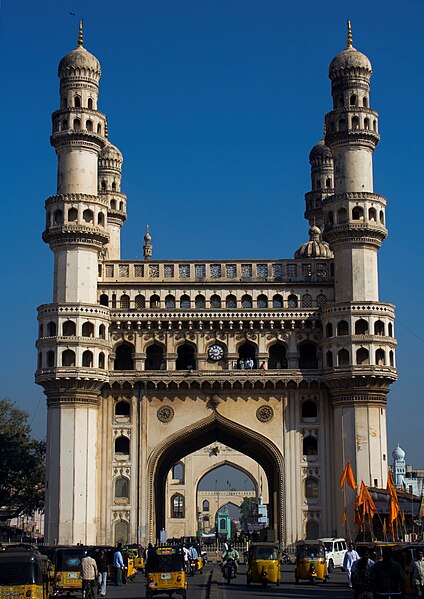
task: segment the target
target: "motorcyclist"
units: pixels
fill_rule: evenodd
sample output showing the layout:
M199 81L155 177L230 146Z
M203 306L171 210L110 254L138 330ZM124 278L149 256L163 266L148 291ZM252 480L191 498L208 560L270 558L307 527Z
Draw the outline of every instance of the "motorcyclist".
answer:
M235 575L237 575L238 571L238 563L239 555L238 551L234 549L231 543L229 543L227 548L222 555L222 572L224 575L225 569L225 567L229 559L233 559L234 561L234 567Z

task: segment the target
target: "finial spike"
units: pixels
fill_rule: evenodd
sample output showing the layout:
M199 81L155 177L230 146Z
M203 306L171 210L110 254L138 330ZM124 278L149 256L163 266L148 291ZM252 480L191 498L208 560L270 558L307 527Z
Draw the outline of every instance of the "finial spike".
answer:
M352 48L353 46L352 31L350 18L347 21L347 48Z
M324 137L325 139L326 133L326 128L327 130L326 124L324 121L324 127L323 131Z
M79 27L78 44L78 47L83 47L83 20L81 18L80 22Z
M108 139L108 124L106 120L105 125L105 138Z

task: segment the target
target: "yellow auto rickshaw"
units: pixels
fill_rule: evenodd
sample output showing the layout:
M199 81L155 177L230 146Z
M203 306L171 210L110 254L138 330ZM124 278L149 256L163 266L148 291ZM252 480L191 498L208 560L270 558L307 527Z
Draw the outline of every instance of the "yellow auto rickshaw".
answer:
M185 570L184 557L183 549L180 547L173 547L168 546L149 549L147 561L145 565L146 575L146 599L150 599L157 595L165 594L171 597L174 592L180 595L184 599L186 599L187 583L187 578Z
M82 589L82 581L80 573L81 567L81 560L87 553L87 549L78 545L77 547L58 547L53 549L51 553L51 561L52 563L50 575L53 589L53 594L59 594L64 592L69 593Z
M307 580L314 584L318 579L325 583L328 577L325 554L325 544L319 540L304 540L296 543L296 555L295 578L296 585L301 580Z
M28 551L9 551L0 553L0 599L19 597L27 599L47 599L49 596L49 588L47 570L46 564L47 560L44 556L36 552Z
M251 583L260 583L264 588L269 584L276 584L278 587L280 583L280 550L278 544L267 542L261 543L252 543L249 548L248 555L247 586Z

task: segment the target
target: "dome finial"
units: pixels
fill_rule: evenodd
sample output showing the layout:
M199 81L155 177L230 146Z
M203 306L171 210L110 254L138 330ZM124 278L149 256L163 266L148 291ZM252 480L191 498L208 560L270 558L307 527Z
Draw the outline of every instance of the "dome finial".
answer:
M108 124L106 120L105 125L105 138L108 139Z
M347 21L347 48L352 48L353 46L352 31L350 18Z
M78 47L83 47L83 21L81 18L79 26L78 43Z

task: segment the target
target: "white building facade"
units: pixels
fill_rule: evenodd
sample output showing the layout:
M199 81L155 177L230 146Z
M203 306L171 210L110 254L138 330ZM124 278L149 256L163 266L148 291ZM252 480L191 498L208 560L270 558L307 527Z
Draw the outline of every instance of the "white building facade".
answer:
M377 252L386 236L386 200L373 191L373 152L379 140L378 115L371 107L370 89L371 65L367 57L352 47L350 29L347 46L330 64L332 108L325 118L326 134L310 153L312 187L305 197L310 239L297 250L293 259L204 261L153 261L150 233L145 234L144 260L120 260L120 231L126 219L126 197L121 190L122 153L108 140L106 115L99 111L100 62L83 47L81 29L78 46L59 63L60 105L53 115L52 143L58 158L57 192L46 200L46 227L42 237L54 254L54 281L52 302L39 307L38 366L35 379L45 390L48 408L46 542L98 544L154 541L166 526L170 507L166 489L170 469L187 455L218 442L256 461L264 472L269 524L278 539L287 546L300 538L342 534L343 502L337 480L349 460L358 479L371 486L385 487L388 468L386 426L386 405L389 386L396 379L393 305L379 301ZM354 500L348 495L348 509Z

